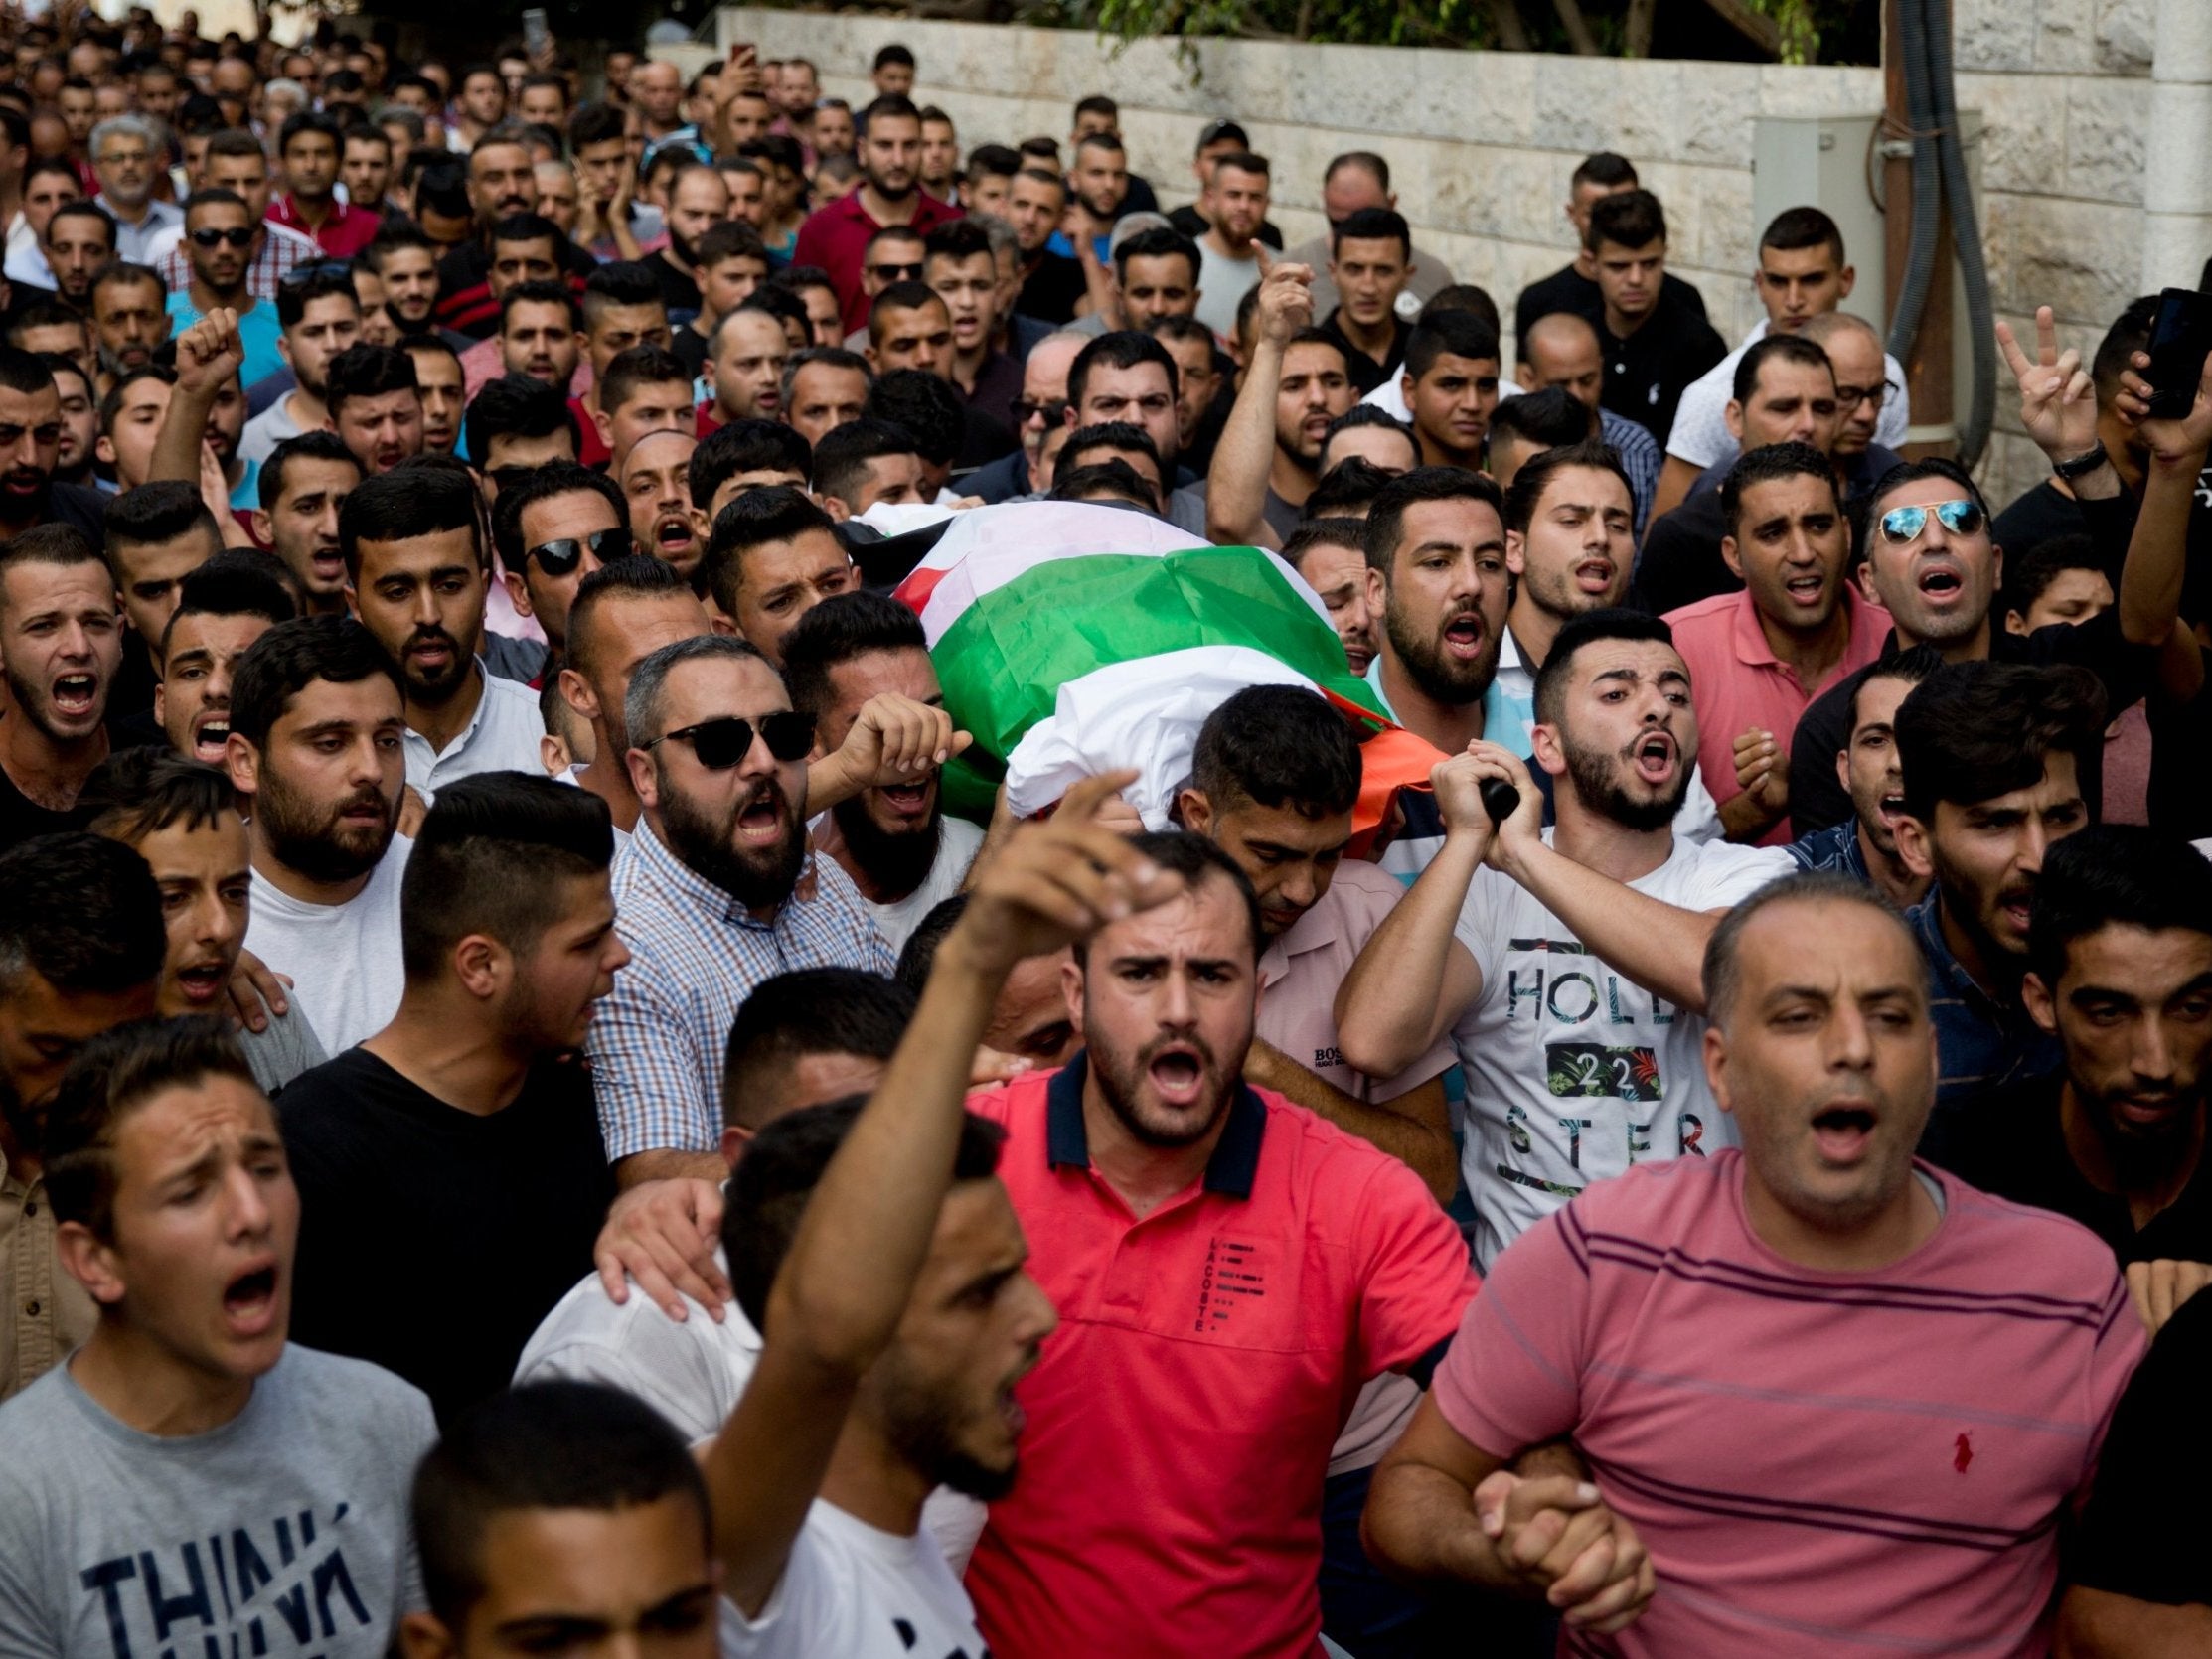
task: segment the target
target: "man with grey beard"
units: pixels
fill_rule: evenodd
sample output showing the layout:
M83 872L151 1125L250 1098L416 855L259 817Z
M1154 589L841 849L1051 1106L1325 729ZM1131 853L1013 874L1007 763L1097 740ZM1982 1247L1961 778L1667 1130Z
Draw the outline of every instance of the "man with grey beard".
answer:
M727 1033L738 1007L760 980L802 967L848 967L889 975L895 962L849 875L832 860L811 854L807 841L807 761L815 746L815 720L794 709L781 678L760 651L735 637L706 635L663 645L637 666L624 696L627 753L600 755L593 765L626 765L641 808L639 824L612 869L619 932L633 959L593 1018L588 1043L606 1151L623 1186L665 1175L720 1179L721 1070Z

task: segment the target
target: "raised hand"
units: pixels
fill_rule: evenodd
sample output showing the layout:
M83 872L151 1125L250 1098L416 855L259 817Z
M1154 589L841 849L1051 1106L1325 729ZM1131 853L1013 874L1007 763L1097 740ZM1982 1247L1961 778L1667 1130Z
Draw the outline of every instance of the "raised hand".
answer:
M1301 330L1313 324L1312 268L1298 263L1267 264L1263 252L1263 274L1257 302L1257 337L1280 347L1285 345Z
M1100 808L1138 775L1126 769L1086 779L1068 789L1051 819L1019 827L970 891L968 906L955 931L963 955L982 971L1002 974L1024 958L1049 954L1115 921L1173 899L1184 890L1183 878L1144 859L1131 841L1098 824Z
M838 752L842 766L857 788L881 787L914 782L969 747L973 740L970 733L956 730L949 715L942 709L894 692L881 692L866 701Z
M237 312L225 306L212 310L178 336L176 356L177 390L191 396L211 397L227 379L240 372L245 356L239 332Z
M2036 311L2037 353L2031 362L2008 324L1999 320L1995 329L1997 341L2021 393L2021 421L2027 432L2054 462L2081 455L2098 445L2096 390L2077 348L2059 352L2053 310L2045 305Z
M2212 357L2208 357L2201 373L2191 410L2180 418L2158 418L2144 413L2137 424L2138 433L2149 451L2161 461L2176 462L2195 458L2200 464L2212 442ZM2146 405L2154 389L2133 371L2123 373L2123 386ZM2147 355L2136 354L2137 363L2147 367Z

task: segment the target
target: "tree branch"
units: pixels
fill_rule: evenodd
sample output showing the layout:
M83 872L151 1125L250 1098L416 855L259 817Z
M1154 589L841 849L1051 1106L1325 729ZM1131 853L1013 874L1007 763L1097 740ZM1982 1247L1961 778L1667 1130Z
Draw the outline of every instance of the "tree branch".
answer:
M1577 0L1551 0L1573 53L1583 56L1598 56L1600 50Z
M1780 57L1781 29L1775 20L1755 10L1744 0L1704 0L1705 4L1723 21L1771 56Z

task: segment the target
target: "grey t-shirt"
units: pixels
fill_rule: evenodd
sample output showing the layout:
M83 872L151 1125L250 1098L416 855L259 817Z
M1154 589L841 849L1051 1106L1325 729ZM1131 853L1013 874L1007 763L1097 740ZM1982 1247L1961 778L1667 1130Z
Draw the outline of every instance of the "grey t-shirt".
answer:
M93 1402L60 1365L0 1409L0 1659L201 1659L206 1653L271 1659L383 1659L402 1613L425 1605L407 1512L414 1467L437 1437L430 1406L423 1394L379 1367L293 1345L256 1385L245 1409L230 1423L202 1434L162 1438L126 1428Z
M241 1027L237 1033L239 1044L258 1086L266 1094L275 1095L283 1086L307 1070L325 1063L329 1057L307 1018L294 1006L288 1006L286 1014L278 1015L263 1001L262 1005L270 1023L260 1032Z

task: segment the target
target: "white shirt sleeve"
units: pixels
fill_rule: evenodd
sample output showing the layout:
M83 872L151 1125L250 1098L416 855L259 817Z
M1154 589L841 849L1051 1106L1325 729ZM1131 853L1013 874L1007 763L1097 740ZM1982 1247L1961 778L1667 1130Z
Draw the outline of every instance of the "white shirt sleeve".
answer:
M1901 450L1906 442L1910 421L1909 393L1906 373L1897 360L1885 354L1885 372L1889 382L1899 388L1895 396L1886 399L1878 419L1874 437L1876 443L1893 450Z
M1735 364L1740 354L1731 354L1683 391L1666 443L1666 454L1694 465L1702 471L1732 453L1736 444L1725 423L1724 412L1731 395Z

